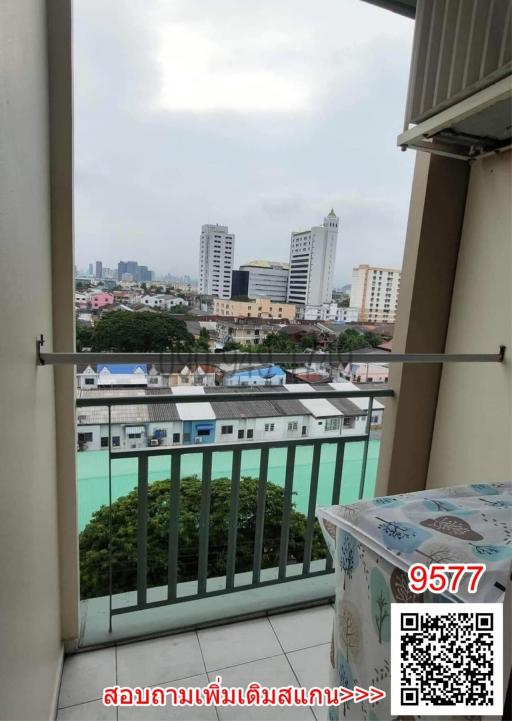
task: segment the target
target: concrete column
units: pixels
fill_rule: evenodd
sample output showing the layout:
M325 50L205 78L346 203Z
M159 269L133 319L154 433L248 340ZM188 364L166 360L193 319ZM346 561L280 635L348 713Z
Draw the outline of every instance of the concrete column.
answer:
M71 3L67 0L47 0L48 63L50 138L50 202L51 214L53 351L71 351L75 349L74 278L73 215L73 137L72 108ZM75 366L59 366L54 368L58 501L59 563L60 571L61 625L62 637L67 651L76 646L79 634L79 575L76 472L75 465L76 434L75 429Z
M469 162L418 152L413 181L397 317L393 342L393 353L444 352L465 206L469 174ZM377 478L376 495L383 495L425 489L442 365L391 364L390 386L395 392L394 399L387 399Z

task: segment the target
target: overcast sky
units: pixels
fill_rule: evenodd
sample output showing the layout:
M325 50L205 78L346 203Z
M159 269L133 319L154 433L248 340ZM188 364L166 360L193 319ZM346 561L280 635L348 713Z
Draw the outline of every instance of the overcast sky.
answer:
M402 129L413 22L357 0L97 0L74 0L75 111L75 217L76 263L81 269L97 259L114 268L119 260L136 260L160 272L197 276L200 226L206 223L227 224L236 237L235 265L258 258L288 261L290 232L320 224L332 206L340 218L335 286L350 282L352 266L365 262L401 266L414 155L396 148L396 136Z

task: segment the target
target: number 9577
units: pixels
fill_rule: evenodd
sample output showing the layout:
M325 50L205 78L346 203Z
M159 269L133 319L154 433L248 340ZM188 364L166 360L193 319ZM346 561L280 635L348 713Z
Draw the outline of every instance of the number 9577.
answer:
M410 566L408 570L409 588L412 592L418 594L428 590L434 593L442 593L446 591L457 594L463 575L469 575L468 588L468 593L476 593L480 579L486 568L485 564L432 564L428 567L420 563L418 563Z

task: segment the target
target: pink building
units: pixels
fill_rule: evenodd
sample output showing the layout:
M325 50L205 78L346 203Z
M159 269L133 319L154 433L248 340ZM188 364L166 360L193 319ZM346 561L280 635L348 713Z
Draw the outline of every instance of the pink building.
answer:
M114 301L114 297L112 293L106 292L98 292L90 295L89 301L91 309L98 309L106 305L111 305Z

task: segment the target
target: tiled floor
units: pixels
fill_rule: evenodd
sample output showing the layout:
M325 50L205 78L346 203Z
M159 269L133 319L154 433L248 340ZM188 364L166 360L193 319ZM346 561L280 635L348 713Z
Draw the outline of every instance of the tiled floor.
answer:
M246 686L251 680L270 686L300 685L307 687L328 684L329 648L333 617L333 607L327 605L319 607L182 634L74 655L66 659L61 684L57 721L128 721L132 719L171 721L227 721L241 718L240 709L223 707L182 708L164 707L142 708L120 708L104 707L100 700L103 687L114 685L139 686L168 685L178 681L181 686L201 686L220 674L224 686ZM243 709L243 719L305 719L323 721L326 717L326 709L248 707Z

